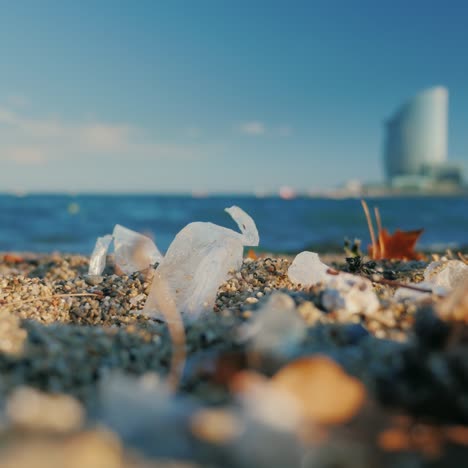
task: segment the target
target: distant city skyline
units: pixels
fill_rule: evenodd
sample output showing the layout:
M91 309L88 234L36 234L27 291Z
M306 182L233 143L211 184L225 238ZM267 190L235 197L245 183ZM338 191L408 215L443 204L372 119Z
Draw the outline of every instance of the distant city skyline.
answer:
M0 0L0 70L0 190L96 192L273 192L285 185L301 191L320 191L355 179L363 182L384 181L382 151L386 121L401 104L424 89L441 85L450 92L448 160L459 164L468 174L468 64L466 60L468 5L463 2L406 1L382 2L241 0L235 2L170 0L157 2L52 0L12 2Z

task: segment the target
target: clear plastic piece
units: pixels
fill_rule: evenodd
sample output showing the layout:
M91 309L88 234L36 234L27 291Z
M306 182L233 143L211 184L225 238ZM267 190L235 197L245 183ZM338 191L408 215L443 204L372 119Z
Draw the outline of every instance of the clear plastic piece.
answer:
M460 260L450 260L446 261L435 261L430 263L427 267L424 273L424 281L431 283L435 286L444 288L449 291L455 288L460 284L461 284L468 279L468 266Z
M291 282L305 286L311 286L320 283L326 282L331 276L326 273L329 268L326 264L322 263L317 253L313 252L305 251L300 253L296 256L288 270L288 276Z
M105 267L106 261L106 257L110 244L112 241L112 235L106 235L102 237L98 237L93 251L90 258L89 269L88 274L97 276L101 275Z
M162 255L154 243L150 238L139 233L117 224L114 228L113 235L114 241L115 263L125 274L131 274L137 271L143 270L162 260Z
M112 235L106 235L97 239L94 250L91 255L88 273L91 276L101 275L105 267L106 257L108 251L112 240L114 241L115 263L125 274L131 274L137 271L143 270L157 262L161 261L163 257L153 241L148 237L117 224L114 228Z
M239 226L241 233L207 222L196 222L188 224L176 235L158 269L154 279L148 299L142 312L153 317L163 319L159 295L158 282L164 281L179 311L190 318L195 319L202 313L213 309L217 291L220 285L229 278L230 271L241 268L243 257L243 249L245 245L256 246L259 242L258 232L253 219L238 207L232 207L225 210L230 214Z
M359 313L363 313L367 315L372 315L379 309L380 305L379 301L372 287L372 283L368 279L347 273L341 272L336 275L331 275L327 273L329 267L321 261L317 253L304 251L298 254L292 263L288 271L289 279L294 283L300 284L307 287L320 283L324 284L326 288L323 293L322 300L325 309L331 311L341 310L351 315Z

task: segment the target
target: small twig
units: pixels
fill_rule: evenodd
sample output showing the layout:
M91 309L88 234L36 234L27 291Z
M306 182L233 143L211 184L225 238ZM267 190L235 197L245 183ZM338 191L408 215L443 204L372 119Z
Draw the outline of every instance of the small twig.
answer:
M468 259L462 254L463 253L459 251L458 253L457 251L457 255L462 262L466 264L468 264Z
M385 244L384 244L382 232L383 232L380 214L378 207L374 207L374 210L375 216L378 232L379 255L379 258L385 258Z
M371 239L372 247L372 258L374 259L378 257L376 255L377 251L377 245L374 228L373 225L368 206L365 200L362 199L361 202L366 218Z
M163 315L166 320L168 329L172 344L172 349L171 362L167 381L170 388L175 392L179 385L183 371L186 359L186 338L184 325L182 317L176 306L173 296L165 279L158 270L156 270L153 285L153 289L151 293L157 295L158 299L159 310Z
M425 288L414 285L411 285L406 283L402 283L397 281L385 279L384 278L380 279L377 279L369 278L372 282L380 284L388 285L394 287L401 287L421 292L432 293L433 293L433 290L429 288Z

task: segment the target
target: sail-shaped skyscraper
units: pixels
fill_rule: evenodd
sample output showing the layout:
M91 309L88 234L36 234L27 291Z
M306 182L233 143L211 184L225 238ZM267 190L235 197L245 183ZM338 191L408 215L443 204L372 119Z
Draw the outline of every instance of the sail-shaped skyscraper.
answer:
M437 172L446 166L447 157L448 109L448 90L444 87L438 86L423 91L404 104L386 123L386 137L384 151L384 157L387 180L391 182L409 176L422 176Z

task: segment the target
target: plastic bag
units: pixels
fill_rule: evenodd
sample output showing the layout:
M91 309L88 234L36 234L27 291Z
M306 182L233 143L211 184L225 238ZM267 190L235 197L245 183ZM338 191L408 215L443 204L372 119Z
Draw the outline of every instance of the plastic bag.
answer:
M106 256L111 242L112 242L112 235L106 235L102 237L98 237L93 251L90 258L88 274L91 275L101 275L105 267L106 260Z
M161 302L162 298L158 298L158 282L165 282L179 311L193 318L197 318L203 311L212 310L214 306L217 291L220 285L229 278L229 271L240 269L243 259L243 249L245 245L254 246L258 245L259 241L258 231L252 218L239 208L234 206L224 210L230 214L239 227L241 233L207 222L195 222L187 225L176 235L158 269L158 275L155 275L149 296L143 310L145 314L158 318L165 319L161 314Z
M133 272L142 270L154 264L161 261L163 257L153 241L148 237L117 224L114 228L113 234L114 242L115 262L125 274L132 274Z
M130 274L144 269L163 259L162 255L153 241L148 237L117 224L114 228L112 235L106 235L97 239L95 247L91 255L88 273L90 275L101 275L105 267L106 256L112 240L114 241L115 263L125 274Z

